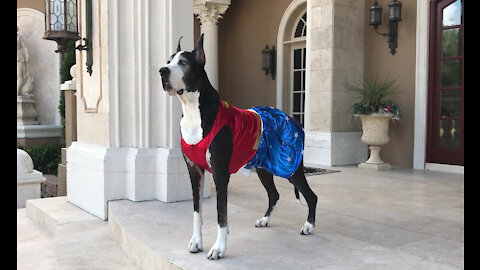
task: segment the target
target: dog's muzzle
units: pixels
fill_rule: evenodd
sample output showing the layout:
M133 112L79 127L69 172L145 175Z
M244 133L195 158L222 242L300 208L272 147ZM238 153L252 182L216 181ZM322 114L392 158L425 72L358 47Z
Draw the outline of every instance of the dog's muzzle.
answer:
M172 90L172 88L169 83L168 80L170 73L170 69L167 67L162 67L159 71L162 79L162 83L164 90L168 91Z
M175 92L179 95L182 95L184 90L182 89L175 91L169 82L170 70L168 67L163 67L159 70L162 80L162 85L165 91L167 91L171 96L173 92Z

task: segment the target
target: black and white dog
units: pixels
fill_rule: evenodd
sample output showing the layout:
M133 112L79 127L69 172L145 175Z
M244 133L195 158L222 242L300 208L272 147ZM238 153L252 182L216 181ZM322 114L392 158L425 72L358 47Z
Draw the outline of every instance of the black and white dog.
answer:
M177 50L160 70L164 90L171 96L178 96L182 104L183 116L180 122L182 140L189 145L194 145L201 141L210 131L217 116L221 100L218 93L210 83L204 68L205 62L205 53L203 47L203 33L192 51L181 51L179 39ZM227 188L230 176L229 165L232 156L233 142L233 136L229 126L223 126L215 136L208 147L205 158L211 170L217 193L217 218L218 232L216 242L208 253L207 259L218 259L223 257L225 253L228 230L227 223ZM190 241L188 248L191 253L202 251L202 241L201 228L202 224L201 203L203 195L204 175L204 170L190 159L184 154L191 181L193 196L193 235ZM298 198L298 190L303 194L307 202L309 209L307 220L301 229L301 234L306 235L310 234L314 229L317 197L309 186L304 175L303 160L289 180L294 186ZM271 213L279 198L279 194L274 184L273 175L262 168L257 168L257 173L268 194L269 204L265 215L256 221L255 227L267 227Z

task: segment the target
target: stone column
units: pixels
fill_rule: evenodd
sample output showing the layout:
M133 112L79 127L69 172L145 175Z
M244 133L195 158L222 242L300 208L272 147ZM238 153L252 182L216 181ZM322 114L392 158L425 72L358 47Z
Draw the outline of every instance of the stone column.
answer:
M180 121L182 114L181 104L177 97L171 97L163 90L159 70L175 51L179 38L183 35L182 46L185 50L193 50L193 1L163 0L147 0L143 1L93 1L93 13L92 32L93 62L91 75L86 72L85 62L86 58L85 51L76 51L77 78L77 139L67 150L67 200L102 219L107 219L108 200L127 199L134 201L157 200L171 202L192 199L192 193L187 169L180 147ZM85 0L80 0L79 5L79 31L82 38L85 34ZM208 197L210 193L210 181L205 179L204 196Z
M344 89L344 81L354 82L363 79L364 43L364 1L352 0L340 1L328 0L326 1L307 1L307 11L308 15L306 44L307 48L306 96L305 147L305 163L307 164L331 166L357 164L365 161L367 156L367 148L361 141L361 128L360 121L352 117L351 107L355 97Z
M201 31L204 35L204 47L206 58L205 70L213 87L218 90L218 25L218 21L228 8L231 2L230 0L194 0L194 13L200 21L201 25Z

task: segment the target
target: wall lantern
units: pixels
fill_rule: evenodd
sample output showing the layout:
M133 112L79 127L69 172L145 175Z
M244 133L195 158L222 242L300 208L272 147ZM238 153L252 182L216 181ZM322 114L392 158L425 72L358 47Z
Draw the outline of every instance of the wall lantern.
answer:
M273 80L274 78L275 80L275 72L276 62L275 64L276 53L275 46L273 46L270 50L267 44L265 48L265 49L262 50L262 70L265 71L265 75L268 76L268 74L271 74Z
M375 0L373 5L369 8L370 16L369 24L373 26L376 33L380 35L389 37L388 41L391 54L393 55L396 53L398 34L398 22L401 21L401 10L402 4L400 1L394 0L388 4L389 8L389 24L388 22L389 29L389 33L379 33L377 30L378 25L382 24L381 20L382 8L378 3L377 0Z
M57 48L56 53L64 53L68 50L66 46L67 42L79 40L80 38L78 30L77 0L45 0L45 33L42 39L52 40L57 43ZM92 0L86 0L86 38L83 38L85 45L79 45L74 49L82 50L86 50L87 54L87 59L86 63L87 67L87 72L91 75L92 72L93 56L91 41L92 15Z

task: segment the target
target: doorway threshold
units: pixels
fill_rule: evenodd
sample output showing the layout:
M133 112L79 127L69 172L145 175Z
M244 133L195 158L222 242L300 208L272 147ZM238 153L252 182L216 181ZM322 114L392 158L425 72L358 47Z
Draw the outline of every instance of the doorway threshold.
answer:
M464 174L464 166L456 165L443 164L435 163L426 163L425 166L425 170L438 171L451 173L455 173Z

